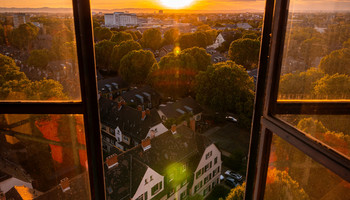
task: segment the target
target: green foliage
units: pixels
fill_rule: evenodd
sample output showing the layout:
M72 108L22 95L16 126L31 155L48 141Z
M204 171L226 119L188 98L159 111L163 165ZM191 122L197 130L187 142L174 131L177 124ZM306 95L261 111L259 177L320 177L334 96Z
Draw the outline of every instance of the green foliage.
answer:
M131 84L140 84L144 83L147 77L150 72L152 67L156 61L152 52L151 51L139 50L133 50L123 57L120 63L119 72L120 76L126 81Z
M333 51L328 55L322 58L321 63L320 61L319 68L322 70L327 74L332 75L337 73L350 75L350 50L349 48L346 48L342 49Z
M330 52L339 49L345 41L349 40L350 32L350 24L344 24L336 23L338 24L333 24L329 25L324 34L325 42L326 47L328 48L328 52Z
M4 27L0 24L0 45L5 44L6 40L5 35L5 31Z
M246 69L250 69L258 67L257 66L259 57L260 43L258 40L248 39L239 39L232 42L229 49L229 55L230 59L238 64L243 65Z
M133 38L131 34L123 31L119 31L121 32L115 32L113 36L111 37L110 41L116 43L114 44L119 44L124 41L131 40L133 40Z
M218 111L229 111L237 114L238 115L243 126L249 127L252 115L254 95L253 89L254 85L252 78L247 73L243 66L237 64L229 60L228 62L215 64L213 67L209 67L205 72L200 72L196 77L194 86L196 94L196 98L199 102L212 108Z
M205 48L209 45L213 43L213 32L209 31L198 31L194 33L187 33L180 35L179 40L179 44L181 49L183 49L195 47L200 47Z
M231 191L222 185L216 185L213 189L211 193L206 197L206 200L217 200L221 198L224 199L229 193Z
M310 134L314 136L315 136L315 133L324 133L328 131L326 127L324 127L324 126L321 122L317 120L313 120L312 118L305 118L301 120L300 120L298 124L297 123L297 128L300 130Z
M281 200L288 199L291 197L295 198L293 199L304 200L309 200L309 196L307 194L304 190L304 189L299 186L298 182L292 179L286 171L282 171L275 169L270 168L268 172L267 182L264 199L277 199Z
M138 39L139 41L142 37L142 35L140 31L134 31L134 32Z
M245 189L246 183L244 182L243 184L236 187L232 189L231 190L227 196L225 200L242 200L244 199Z
M66 52L67 48L69 45L73 45L75 43L70 43L74 41L74 33L66 28L56 33L53 37L51 51L53 58L51 59L56 60L68 59L66 58L68 57L72 57L75 55L69 55L67 54L72 54L72 51ZM74 53L76 50L75 48Z
M112 52L114 47L116 44L117 43L107 40L103 40L96 44L95 47L96 64L97 68L102 69L110 69L111 52Z
M253 39L254 40L258 38L259 37L256 33L250 32L246 32L248 33L244 33L242 37L244 39Z
M184 121L187 121L189 125L189 122L190 118L194 115L191 113L186 113L182 115L176 119L172 118L168 118L164 123L164 127L165 125L169 130L173 124L178 125Z
M299 94L308 95L312 95L316 81L320 79L324 76L323 72L315 68L311 68L304 72L296 73L292 73L286 74L281 77L279 90L279 94L286 95L295 95Z
M94 28L94 36L96 41L107 40L111 39L111 38L113 34L110 30L111 29L109 29L105 27L101 28L103 27L98 27Z
M312 37L312 38L304 40L300 45L300 52L299 50L300 56L304 61L306 65L306 66L311 67L312 61L316 59L314 58L321 57L325 54L326 49L325 51L324 45L322 45L322 41L320 38Z
M205 24L197 27L197 31L204 31L211 30L211 27L209 25Z
M117 71L119 70L120 62L125 55L134 50L139 50L142 48L140 44L138 42L131 40L127 40L129 41L124 41L119 45L115 45L113 48L113 50L111 56L111 70L113 71Z
M343 74L337 74L339 73L332 75L327 75L322 78L316 82L316 84L314 88L314 91L316 96L320 96L324 98L342 99L346 99L350 98L350 76Z
M204 200L204 197L203 196L199 194L196 194L192 196L188 196L187 199L188 200Z
M10 43L14 46L20 49L29 48L29 46L34 39L35 39L37 35L39 30L37 27L30 23L25 23L27 24L22 24L17 28L12 31L9 40L10 38Z
M63 92L63 87L59 82L52 80L30 81L23 72L20 72L20 69L15 64L12 58L0 54L0 99L5 100L46 100L51 99L62 100L68 98Z
M157 66L155 66L154 70L151 75L150 79L150 83L156 88L163 93L171 96L180 97L184 96L191 92L192 85L195 78L196 74L200 71L206 70L208 66L211 62L211 57L203 48L194 47L183 51L179 54L170 53L163 57L161 59Z
M237 29L235 31L234 29L234 34L230 34L224 39L226 39L222 45L216 50L218 50L223 53L229 50L230 44L234 41L238 39L241 39L243 35L243 32Z
M30 52L30 55L27 61L28 65L36 67L42 69L46 68L47 65L50 60L49 58L49 54L48 50L44 49L40 49L42 50L34 50Z
M137 41L139 39L137 35L135 34L136 33L130 30L126 30L125 32L131 34L133 39L133 40Z
M165 46L167 44L175 44L175 41L177 41L179 36L180 32L178 29L172 28L165 32L164 37L164 42Z
M149 48L153 50L158 50L161 46L162 39L162 35L159 29L151 28L153 29L149 29L144 32L141 41L141 43L144 48Z

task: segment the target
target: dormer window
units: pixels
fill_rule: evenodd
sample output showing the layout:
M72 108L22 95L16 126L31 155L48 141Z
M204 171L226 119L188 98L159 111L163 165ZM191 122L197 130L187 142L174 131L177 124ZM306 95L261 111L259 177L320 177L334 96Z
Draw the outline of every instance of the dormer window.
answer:
M145 185L149 184L148 183L148 180L146 178L145 180Z
M150 181L153 181L153 176L150 176Z

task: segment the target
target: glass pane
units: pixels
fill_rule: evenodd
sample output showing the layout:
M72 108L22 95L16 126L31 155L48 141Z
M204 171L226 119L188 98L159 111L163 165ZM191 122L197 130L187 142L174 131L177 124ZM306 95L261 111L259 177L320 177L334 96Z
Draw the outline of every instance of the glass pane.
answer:
M73 15L72 2L64 0L53 1L41 0L35 1L2 1L0 15L0 101L20 100L31 101L77 101L81 100L80 88L75 35Z
M0 119L0 194L4 194L8 200L9 199L21 197L23 199L90 199L89 179L87 171L87 159L83 117L82 115L33 115L29 114L17 115L1 114Z
M278 99L290 100L297 99L349 99L350 97L350 33L349 13L345 12L347 5L334 1L328 1L316 4L309 2L291 0L290 4L283 58ZM319 10L327 10L327 12L316 11L309 11L320 7L324 8Z
M243 195L249 143L249 135L254 99L254 82L257 77L257 68L263 13L252 9L263 10L265 1L235 2L209 1L170 1L146 0L104 2L97 0L91 0L94 34L96 65L98 73L98 86L100 94L100 108L102 131L103 151L106 164L105 176L107 198L114 199L128 198L141 200L150 199L171 199L204 198L215 200L228 196L232 188L237 189L229 195ZM248 13L240 9L250 9ZM214 141L206 143L207 139Z
M311 137L313 137L323 142L342 154L350 158L350 125L349 123L350 119L350 115L279 115L279 118L287 122L293 126L306 133Z
M344 180L323 166L316 162L288 143L276 135L273 135L273 138L269 163L269 167L267 176L265 194L265 199L272 200L277 199L313 200L325 199L340 200L350 196L350 183Z

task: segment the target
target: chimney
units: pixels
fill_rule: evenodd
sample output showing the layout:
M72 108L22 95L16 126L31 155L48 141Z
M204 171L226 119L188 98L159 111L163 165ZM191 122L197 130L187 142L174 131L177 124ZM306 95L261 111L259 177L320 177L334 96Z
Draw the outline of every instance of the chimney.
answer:
M69 190L70 190L70 186L69 179L66 177L64 178L60 181L60 186L63 192L65 192Z
M118 111L120 111L122 107L122 102L120 102L122 101L118 102Z
M146 110L146 115L150 115L151 113L150 109L148 107Z
M154 132L156 131L152 130L150 132L150 138L153 139L154 138L156 133Z
M171 127L171 130L172 134L176 134L176 125L174 123Z
M137 108L138 111L142 111L142 106L140 105L138 105Z
M142 115L141 119L142 121L145 120L146 116L146 111L142 111Z
M117 154L115 154L108 156L106 159L106 164L108 168L109 169L117 165L118 165L118 158Z
M151 148L151 140L148 136L146 139L142 140L141 145L143 149L143 151L145 151Z
M190 119L190 127L194 133L196 130L195 131L196 128L196 122L194 118L192 116Z

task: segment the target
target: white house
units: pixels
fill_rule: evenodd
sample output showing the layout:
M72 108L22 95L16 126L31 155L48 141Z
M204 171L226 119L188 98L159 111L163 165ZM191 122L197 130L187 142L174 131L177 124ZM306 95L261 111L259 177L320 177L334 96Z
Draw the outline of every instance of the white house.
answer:
M113 27L130 26L136 26L137 24L137 18L136 14L131 13L117 12L112 13L114 14L109 13L104 15L105 21L105 26L108 27Z

